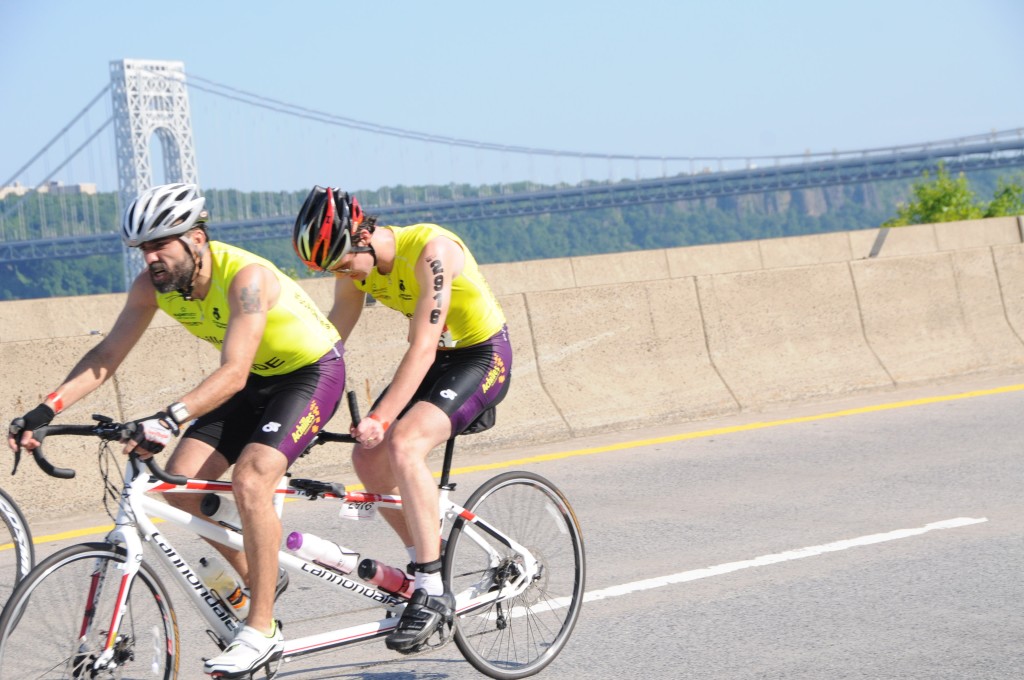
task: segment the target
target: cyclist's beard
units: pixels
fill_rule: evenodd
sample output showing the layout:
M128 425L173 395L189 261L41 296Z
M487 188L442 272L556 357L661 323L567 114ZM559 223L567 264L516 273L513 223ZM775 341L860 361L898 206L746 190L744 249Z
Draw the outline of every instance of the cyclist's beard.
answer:
M161 262L155 262L149 266L149 275L154 286L159 293L164 293L187 288L191 283L196 263L190 258L186 258L168 268Z

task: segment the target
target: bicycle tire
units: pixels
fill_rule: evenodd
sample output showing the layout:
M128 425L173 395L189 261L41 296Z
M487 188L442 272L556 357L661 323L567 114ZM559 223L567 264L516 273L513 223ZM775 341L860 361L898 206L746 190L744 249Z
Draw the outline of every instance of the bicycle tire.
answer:
M0 488L0 520L4 534L0 534L0 605L7 600L16 586L33 568L35 561L34 546L29 526L18 505L8 493ZM10 541L3 541L9 535Z
M457 613L454 624L454 639L462 655L480 672L498 680L511 680L535 674L552 662L568 641L579 615L583 600L585 581L585 555L582 534L576 517L567 499L552 483L539 475L527 472L508 472L488 480L470 496L465 507L529 549L540 562L541 571L525 592L511 599L499 599L482 609ZM502 580L514 576L516 561L512 550L478 529L468 534L471 523L460 517L453 524L444 554L443 575L446 585L454 594L479 593L500 589ZM484 541L500 555L500 564L490 565L488 554L473 538Z
M63 549L42 560L17 587L0 615L0 677L41 679L91 677L134 678L177 678L180 642L176 618L167 591L151 567L143 562L126 595L126 609L114 647L116 667L92 675L91 666L103 651L114 605L121 586L121 566L125 561L125 549L108 543L84 543Z

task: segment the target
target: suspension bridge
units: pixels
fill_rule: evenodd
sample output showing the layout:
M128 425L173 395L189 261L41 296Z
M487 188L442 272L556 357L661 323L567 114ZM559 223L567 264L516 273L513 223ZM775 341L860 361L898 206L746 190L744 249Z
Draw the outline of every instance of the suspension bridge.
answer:
M289 103L234 88L184 71L182 62L123 60L111 63L110 82L41 149L0 186L0 263L122 253L116 225L100 219L103 191L116 190L116 213L145 187L174 180L200 183L196 149L204 139L216 139L222 154L206 162L227 169L242 185L255 179L246 175L261 163L301 163L305 154L326 154L341 158L357 158L366 153L393 159L394 175L379 189L362 195L366 209L395 223L429 221L451 225L471 221L861 184L917 177L942 163L952 172L1024 167L1024 128L919 144L849 151L768 156L695 157L593 153L482 142L381 125ZM218 239L229 241L281 238L297 213L302 192L213 190L204 187ZM360 187L357 167L338 172L341 186ZM126 258L126 277L140 266ZM28 214L35 214L40 227L33 231Z

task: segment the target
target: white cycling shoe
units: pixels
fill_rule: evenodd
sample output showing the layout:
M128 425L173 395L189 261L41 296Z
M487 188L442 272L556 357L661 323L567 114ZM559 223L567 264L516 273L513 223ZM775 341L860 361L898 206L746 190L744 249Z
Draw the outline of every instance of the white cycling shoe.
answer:
M279 623L275 620L273 634L269 637L247 625L242 628L221 654L205 661L204 671L213 677L228 680L251 677L253 672L280 659L284 648L283 637Z

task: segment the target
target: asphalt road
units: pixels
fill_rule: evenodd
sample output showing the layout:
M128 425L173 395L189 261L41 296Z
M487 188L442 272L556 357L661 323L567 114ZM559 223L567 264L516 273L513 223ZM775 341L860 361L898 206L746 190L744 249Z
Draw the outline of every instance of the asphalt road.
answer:
M1024 375L964 381L724 419L459 458L458 497L464 499L478 483L506 469L529 469L550 478L570 497L583 527L587 554L587 600L571 641L542 676L554 678L978 678L1024 677L1024 580L1021 575L1024 504L1020 488L1024 473ZM278 677L391 680L480 677L453 646L414 657L394 656L378 642L286 663ZM292 503L286 507L286 532L297 525L395 563L404 563L404 553L382 523L340 521L326 503ZM295 580L278 607L287 635L308 634L334 613L361 607ZM193 614L178 611L183 633L182 678L201 678L200 657L214 653ZM37 536L56 536L71 526L33 527ZM73 539L63 538L38 546L42 554Z

